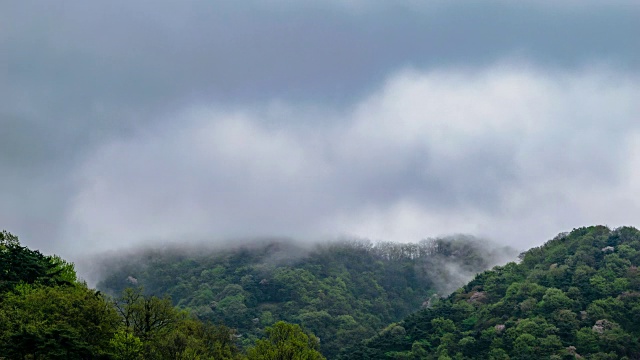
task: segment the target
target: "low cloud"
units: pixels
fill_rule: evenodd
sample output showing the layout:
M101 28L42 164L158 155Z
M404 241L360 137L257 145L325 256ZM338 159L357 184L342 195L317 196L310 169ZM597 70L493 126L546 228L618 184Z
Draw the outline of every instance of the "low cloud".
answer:
M572 71L545 71L529 66L502 63L479 70L454 68L426 71L410 69L394 74L379 89L343 108L326 110L290 103L221 109L203 102L185 108L167 121L157 121L135 133L113 139L89 153L74 175L76 189L62 228L68 251L101 251L146 241L207 238L214 240L243 237L278 236L305 238L346 235L407 242L450 233L471 233L520 247L532 246L573 227L597 223L612 225L634 224L640 192L640 163L639 79L603 66Z

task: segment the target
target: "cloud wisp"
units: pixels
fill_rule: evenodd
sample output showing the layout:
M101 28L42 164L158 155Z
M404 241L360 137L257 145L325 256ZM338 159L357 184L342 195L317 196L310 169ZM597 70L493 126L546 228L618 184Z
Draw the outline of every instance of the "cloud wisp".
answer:
M450 233L472 233L521 247L537 244L561 231L588 224L632 225L640 200L640 159L639 84L638 79L602 66L579 70L551 72L531 67L502 63L482 69L447 68L424 71L410 69L396 73L378 89L342 110L326 111L292 103L221 110L203 103L187 107L171 119L106 143L89 153L73 177L77 190L70 203L62 237L77 251L98 251L152 240L283 236L305 238L346 235L407 242Z

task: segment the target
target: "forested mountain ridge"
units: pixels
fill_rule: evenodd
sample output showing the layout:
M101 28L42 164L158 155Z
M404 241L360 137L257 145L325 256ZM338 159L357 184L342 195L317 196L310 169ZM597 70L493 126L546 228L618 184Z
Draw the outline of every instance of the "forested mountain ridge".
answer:
M408 316L405 320L392 324L375 336L354 347L349 347L340 355L340 359L620 359L640 359L640 353L640 247L640 232L634 228L624 227L613 230L603 226L574 229L571 233L561 234L545 244L521 254L519 263L510 263L479 274L472 281L432 307Z
M160 250L151 249L108 262L103 280L98 283L98 288L107 293L118 294L128 286L142 286L147 294L169 295L176 306L188 310L202 320L224 324L238 330L243 347L251 345L257 337L262 336L264 327L281 320L300 324L319 337L322 353L329 358L335 357L341 349L374 335L390 322L397 321L427 304L436 292L447 293L462 285L477 273L505 261L505 257L516 258L517 251L496 246L471 237L459 236L404 244L385 242L374 243L364 240L341 241L303 248L291 242L275 241L242 245L234 248L198 248L194 251L175 248Z
M504 252L491 252L471 238L436 239L415 244L371 243L363 240L325 244L312 249L301 249L290 243L274 242L207 251L145 251L124 259L124 265L114 267L100 286L114 293L110 297L78 281L73 265L56 256L48 256L22 246L16 237L4 231L0 235L0 359L270 359L291 358L324 359L319 350L332 359L640 359L640 232L636 228L595 226L575 229L520 255L520 260L481 273L444 299L434 295L434 288L445 289L435 280L452 275L485 266ZM412 306L425 308L396 323L385 320L411 312Z

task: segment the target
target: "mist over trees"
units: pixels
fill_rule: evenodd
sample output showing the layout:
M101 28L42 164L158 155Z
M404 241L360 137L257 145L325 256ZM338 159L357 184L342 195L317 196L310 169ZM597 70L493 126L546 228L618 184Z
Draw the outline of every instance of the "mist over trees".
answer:
M318 244L311 247L288 241L272 241L229 247L154 250L150 249L120 258L107 259L103 279L96 287L109 294L117 294L134 284L143 287L146 295L169 295L175 306L189 311L203 321L225 324L237 330L242 347L251 346L264 332L265 327L281 320L299 324L320 338L320 348L326 356L332 357L347 345L372 336L391 322L399 320L435 300L462 285L477 273L509 259L516 259L516 251L467 236L424 240L417 243L372 242L367 240L353 239Z
M562 233L542 246L521 253L517 261L487 269L493 262L515 254L511 248L492 248L489 244L467 236L433 239L411 244L349 240L302 248L291 242L265 242L229 248L148 250L109 260L111 266L96 290L79 281L72 263L22 246L17 237L5 231L0 234L0 353L3 359L182 359L335 359L339 360L362 359L640 359L640 231L630 227L612 228L593 226ZM445 297L443 291L476 269L474 278Z

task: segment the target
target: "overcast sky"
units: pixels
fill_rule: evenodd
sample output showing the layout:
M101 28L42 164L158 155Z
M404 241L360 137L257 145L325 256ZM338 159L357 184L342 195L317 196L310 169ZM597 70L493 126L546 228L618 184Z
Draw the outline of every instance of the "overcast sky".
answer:
M640 4L636 1L439 1L289 1L167 1L117 0L98 2L5 1L0 3L0 227L16 234L30 247L65 255L111 250L151 241L228 240L233 238L276 236L311 239L353 236L399 241L413 241L446 234L467 233L523 248L539 245L560 232L591 224L640 226Z

